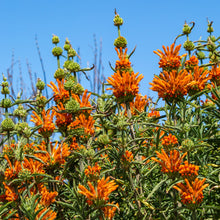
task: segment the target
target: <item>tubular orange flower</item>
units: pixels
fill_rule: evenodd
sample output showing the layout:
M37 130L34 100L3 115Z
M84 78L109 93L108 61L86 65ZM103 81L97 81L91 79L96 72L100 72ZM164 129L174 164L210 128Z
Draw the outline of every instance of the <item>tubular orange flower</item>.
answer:
M44 174L45 172L43 168L44 166L45 165L40 162L35 160L34 160L31 158L27 159L25 156L23 163L23 165L24 169L28 170L33 174L35 173L39 173Z
M188 85L188 89L190 94L194 94L196 92L202 91L205 87L205 85L210 78L211 80L211 76L208 76L209 72L210 71L206 70L202 67L197 66L195 67L194 68L191 81Z
M51 136L55 128L55 125L53 123L53 119L55 112L56 111L52 110L52 114L50 116L50 110L49 110L46 112L44 108L41 114L42 114L42 120L41 118L35 111L31 112L35 115L31 115L31 119L32 118L30 121L34 122L36 126L42 125L42 127L37 131L45 137L47 137Z
M129 71L127 70L131 69L131 63L128 58L127 54L127 50L129 49L126 48L123 54L123 51L121 47L119 52L118 48L115 48L116 51L118 55L119 59L119 60L116 61L116 65L115 68L116 72L118 70L122 72L123 71Z
M185 69L178 72L175 70L170 71L172 72L163 71L159 76L155 76L152 83L148 83L153 87L149 88L157 92L159 97L171 101L174 99L179 99L186 95L188 90L188 85L191 81L191 75L189 75L187 71Z
M156 117L154 118L160 117L160 112L159 111L151 110L152 111L148 113L148 117Z
M199 166L193 165L194 164L189 164L188 161L184 161L184 165L180 165L179 169L179 173L182 174L180 175L189 179L193 179L191 180L195 179L196 175L197 177L198 175Z
M5 197L6 195L5 199L8 201L14 201L18 199L18 195L14 192L13 188L12 188L9 186L4 182L3 183L5 190Z
M19 172L22 170L21 165L21 163L20 162L16 160L14 163L14 167L6 154L5 156L4 154L4 157L7 161L9 165L10 168L6 168L4 175L5 175L5 179L7 180L11 180L18 177Z
M168 71L175 69L178 69L181 65L181 58L187 55L188 54L185 54L181 56L179 56L179 52L181 47L181 45L179 45L175 47L175 43L171 44L170 49L167 45L167 49L164 45L163 47L162 45L164 52L158 49L159 50L153 52L158 55L160 57L159 66L160 68L164 68L162 69Z
M189 179L185 179L186 184L181 183L177 183L177 185L175 186L173 186L173 188L179 191L181 195L181 202L184 204L198 204L202 202L203 198L203 190L210 184L207 184L203 185L206 179L200 180L197 177L194 181L190 183L188 180Z
M112 85L113 88L107 88L107 90L113 90L113 93L116 98L125 98L129 99L125 101L133 101L133 98L138 94L139 90L139 82L143 79L143 75L142 74L138 76L138 73L130 72L132 73L126 72L122 72L122 75L118 70L116 73L107 79L107 82Z
M50 209L48 210L50 211L46 211L49 209L46 207L43 209L37 214L36 219L37 220L41 219L42 220L55 220L57 216L57 213ZM41 206L37 205L36 209L34 210L37 212ZM44 215L42 218L41 215L45 212L47 213L45 214Z
M58 87L51 81L49 85L48 83L47 86L51 88L53 90L54 94L54 101L57 103L62 102L64 105L69 99L69 93L68 91L64 89L64 79L61 80L61 81L57 79Z
M55 191L53 192L49 192L46 187L43 187L40 193L41 193L42 197L40 203L45 206L48 207L51 203L55 202L55 198L58 194L59 193Z
M103 208L102 209L104 213L105 219L110 220L112 220L114 216L117 209L116 207L110 206L106 206ZM118 203L114 204L118 207L119 207ZM107 203L112 205L115 203L111 202L113 203Z
M175 135L169 134L168 136L164 136L162 139L162 143L163 147L167 150L169 149L170 150L178 144L178 140Z
M92 167L90 166L87 167L84 172L86 176L91 180L89 181L94 181L98 179L100 174L101 168L96 161L95 166Z
M199 62L197 57L195 56L191 56L190 59L185 62L185 68L188 70L194 70L192 69L196 66L198 66Z
M180 156L179 152L176 150L171 150L169 155L162 149L161 148L162 153L160 153L157 151L156 150L157 157L161 159L161 161L153 157L151 159L160 164L162 168L161 171L164 173L171 173L178 172L183 159L187 154L187 152Z
M56 120L55 122L58 127L62 129L62 128L66 128L73 120L72 119L72 114L66 113L61 113L57 112L60 111L65 110L65 108L62 102L61 101L58 105L57 103L57 107L53 108L57 111L55 112Z
M218 86L220 85L220 66L215 65L213 66L212 67L212 68L209 73L211 78L211 81L215 83L216 83L217 87Z
M140 113L144 112L146 106L148 106L149 102L149 100L146 95L144 96L142 96L138 94L135 99L134 102L130 102L131 114L134 115L138 115Z
M92 116L89 116L87 119L86 116L84 114L80 114L77 118L76 116L76 120L69 125L68 128L69 130L76 129L81 129L81 127L84 131L86 135L93 135L95 131L94 130L94 125L95 121Z
M109 197L110 193L116 190L118 186L115 182L114 180L109 181L110 178L108 176L105 180L104 176L101 180L98 180L97 184L97 188L94 187L91 182L89 182L87 183L90 189L89 191L87 188L80 184L78 186L80 190L78 192L83 195L87 198L87 202L90 206L91 205L97 201L103 201L104 203L109 200Z
M124 155L122 155L122 160L129 162L133 161L134 160L133 155L133 153L127 150L126 150Z

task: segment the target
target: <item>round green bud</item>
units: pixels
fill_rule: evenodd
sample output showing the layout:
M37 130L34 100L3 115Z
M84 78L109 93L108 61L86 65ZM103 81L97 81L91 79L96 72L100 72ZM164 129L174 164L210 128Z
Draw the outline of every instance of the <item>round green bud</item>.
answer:
M100 144L105 145L109 144L110 140L108 135L106 134L101 134L103 135L99 135L98 140L97 140Z
M29 128L28 123L24 122L18 122L15 126L15 130L20 134L22 134L25 129L28 128Z
M210 33L214 32L214 30L212 26L210 25L208 25L207 32Z
M74 94L78 95L82 95L84 91L84 89L82 85L78 83L76 85L75 83L72 90Z
M8 85L9 85L7 81L3 81L1 85L3 87L8 87Z
M3 99L1 102L1 107L6 108L7 108L11 107L12 104L11 99L5 98L7 99Z
M71 47L71 45L66 43L64 45L64 50L68 51Z
M127 45L127 40L123 37L122 36L118 37L116 40L115 38L114 45L115 47L119 48L122 47L120 48L125 48Z
M3 87L1 91L1 94L10 94L10 92L8 87Z
M47 98L43 96L38 96L36 99L36 105L40 108L44 108L46 104L47 100Z
M68 79L64 84L64 89L68 91L71 91L73 88L75 84L75 83L72 79Z
M52 40L53 45L54 44L58 44L60 41L59 37L55 35L53 35Z
M37 89L39 90L43 90L45 88L45 84L42 80L38 79L36 85Z
M11 118L7 118L3 120L1 124L2 130L5 131L10 131L14 130L15 125L12 119Z
M186 140L182 141L181 146L184 147L190 148L194 146L194 142L190 139L184 139Z
M190 51L194 50L195 46L193 42L188 40L184 42L183 46L186 51Z
M205 53L201 51L200 51L198 52L197 53L197 58L200 60L205 59Z
M184 26L182 30L184 35L185 33L187 35L191 33L191 29L189 25L188 24L184 24Z
M212 36L209 36L207 40L209 40L209 38L212 42L216 42L216 37L214 35L210 35Z
M123 24L123 20L119 15L115 15L114 19L113 20L115 26L119 26Z
M68 57L75 57L76 55L76 51L72 48L70 48L67 53L68 53Z
M63 51L61 47L54 47L52 50L52 54L55 56L59 56L62 55Z
M76 72L80 71L80 65L78 63L71 60L71 61L68 62L66 66L66 62L63 64L65 64L65 68L71 72Z
M80 104L74 99L73 99L69 101L65 104L65 108L68 113L73 113L73 114L78 112L80 108Z
M211 41L208 41L207 47L208 51L212 51L211 52L215 51L216 47L215 43Z
M65 73L63 69L59 68L55 71L54 76L54 78L57 79L61 80L64 79L66 74Z

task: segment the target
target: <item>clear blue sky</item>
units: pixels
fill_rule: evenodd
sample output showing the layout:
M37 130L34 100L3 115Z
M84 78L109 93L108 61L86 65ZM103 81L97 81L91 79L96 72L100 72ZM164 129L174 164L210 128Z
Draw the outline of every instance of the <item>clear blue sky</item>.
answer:
M109 60L113 65L117 57L113 45L114 40L117 36L117 28L113 25L114 11L115 7L124 21L121 31L122 35L128 39L128 50L130 51L137 45L136 53L133 55L131 60L135 71L143 74L144 78L141 83L141 94L146 95L155 96L156 94L149 90L149 83L153 78L153 74L159 74L159 69L157 64L159 59L152 50L161 49L163 45L170 45L176 36L181 33L184 22L195 21L196 25L193 31L192 40L197 40L200 36L207 37L207 18L214 23L215 35L220 35L220 30L219 1L215 0L209 1L199 0L195 1L189 0L182 1L172 0L162 0L150 1L144 0L136 1L112 0L106 1L94 0L80 1L68 0L64 1L52 0L18 0L0 0L0 18L1 36L0 71L6 74L6 69L10 68L13 50L15 58L14 74L15 78L19 75L19 66L17 61L20 60L23 77L29 84L26 61L27 59L31 66L32 72L37 74L38 77L43 79L42 70L35 43L35 36L37 33L38 41L46 72L48 82L53 79L53 74L57 67L56 60L51 53L53 46L51 42L52 33L60 37L62 47L67 36L75 49L80 46L82 63L82 67L86 67L88 63L93 64L93 50L94 46L93 35L95 34L98 42L102 38L103 46L102 55L105 77L111 76L112 72L108 64ZM182 39L176 43L184 43Z

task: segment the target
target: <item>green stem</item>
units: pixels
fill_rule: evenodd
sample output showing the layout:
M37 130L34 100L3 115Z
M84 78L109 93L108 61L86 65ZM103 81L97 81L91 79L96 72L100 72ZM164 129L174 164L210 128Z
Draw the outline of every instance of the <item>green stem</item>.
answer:
M126 105L127 115L130 120L132 116L131 114L130 103L128 102L126 102ZM131 135L132 139L135 139L135 136L133 124L130 125Z
M121 36L120 31L120 26L118 26L118 36L120 37Z
M60 67L60 60L58 55L57 57L57 63L59 69Z

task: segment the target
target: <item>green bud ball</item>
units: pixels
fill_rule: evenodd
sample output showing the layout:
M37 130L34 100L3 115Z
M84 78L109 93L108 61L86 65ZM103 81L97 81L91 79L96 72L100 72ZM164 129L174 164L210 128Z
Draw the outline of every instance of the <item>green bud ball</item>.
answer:
M64 44L64 50L68 51L71 47L71 45L69 44Z
M22 134L25 129L29 128L28 123L24 122L18 122L15 126L15 130L20 134Z
M79 84L74 84L73 89L72 90L74 94L78 95L82 95L84 91L84 89L82 85L78 83Z
M53 44L58 44L60 41L58 36L54 35L53 34L52 41Z
M197 53L197 58L200 60L205 59L205 53L201 51L200 51L198 52Z
M125 48L127 45L127 40L123 37L122 36L118 37L116 40L115 38L114 45L115 47L119 48L122 47L120 48Z
M78 112L80 108L80 104L74 99L69 101L65 104L65 109L66 109L68 113L73 113L73 114Z
M188 40L184 42L183 46L186 51L190 51L194 50L195 47L193 42Z
M64 84L64 89L68 91L71 91L73 88L75 84L75 83L72 79L68 79Z
M182 30L183 32L183 34L187 34L187 35L191 33L191 29L189 25L187 24L185 24Z
M61 47L54 47L52 50L52 54L55 56L59 56L62 55L63 51Z
M1 91L1 94L10 94L10 92L8 87L3 87Z
M113 20L115 26L119 26L123 24L123 19L118 15L116 15Z
M45 84L42 80L38 79L36 85L37 89L39 90L43 90L45 88Z
M7 81L3 81L1 85L3 87L8 87L9 85Z
M2 130L5 131L10 131L14 130L15 125L12 119L11 118L7 118L3 120L1 124Z
M68 57L75 57L76 55L76 51L72 48L71 47L68 51Z
M210 33L214 32L214 30L212 26L210 25L208 25L207 32Z
M65 66L64 67L71 72L76 72L80 71L80 65L78 63L71 60L72 61L70 61L67 63L66 64L67 60L64 64Z
M65 73L63 69L59 68L58 68L54 74L54 78L57 79L61 80L64 79L66 74Z
M108 135L106 134L101 134L103 135L99 135L98 140L97 140L100 144L105 145L109 144L110 140Z
M6 108L7 108L11 107L12 104L11 99L5 98L7 99L3 99L1 102L1 107Z

